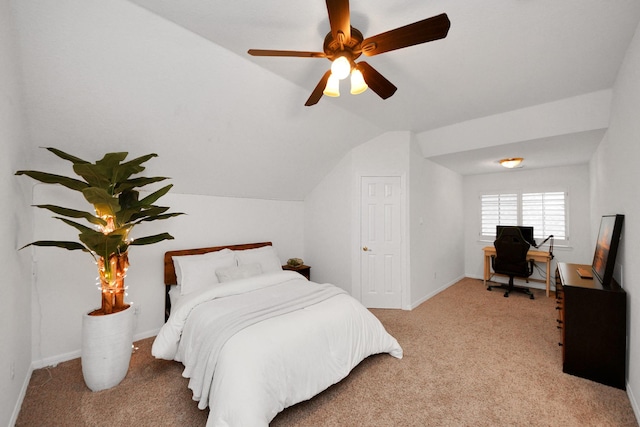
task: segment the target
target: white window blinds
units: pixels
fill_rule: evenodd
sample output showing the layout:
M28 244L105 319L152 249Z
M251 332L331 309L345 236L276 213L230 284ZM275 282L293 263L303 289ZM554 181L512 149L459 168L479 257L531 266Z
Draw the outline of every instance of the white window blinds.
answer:
M565 192L548 192L544 193L522 193L522 225L534 226L534 238L545 238L550 235L554 235L554 239L565 240L566 238Z
M494 236L496 231L496 225L518 225L518 194L499 194L481 195L481 201L482 229L481 234Z
M566 192L538 192L536 193L505 193L487 194L481 195L481 236L495 236L496 225L518 225L534 227L534 237L541 240L553 234L556 240L567 240L566 226L567 222L566 213Z

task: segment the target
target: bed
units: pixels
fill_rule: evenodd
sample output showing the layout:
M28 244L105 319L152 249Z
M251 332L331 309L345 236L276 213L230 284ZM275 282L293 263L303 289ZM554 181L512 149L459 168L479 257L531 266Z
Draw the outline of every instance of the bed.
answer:
M384 352L401 360L402 349L394 337L388 334L378 319L356 300L336 286L309 281L297 272L284 270L271 242L258 243L166 252L165 257L165 284L169 290L167 297L168 318L153 343L152 351L153 357L181 362L185 367L182 375L189 380L189 386L200 409L210 408L207 426L266 426L283 409L312 397L346 377L353 368L368 356Z

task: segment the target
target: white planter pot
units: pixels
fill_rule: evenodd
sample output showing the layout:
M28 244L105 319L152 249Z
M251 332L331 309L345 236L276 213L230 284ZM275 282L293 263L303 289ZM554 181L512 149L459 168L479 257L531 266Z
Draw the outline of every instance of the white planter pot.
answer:
M127 373L132 352L134 320L134 310L132 306L125 310L112 314L100 316L91 316L87 313L83 315L81 361L83 374L86 385L94 392L107 389L115 386L123 380Z

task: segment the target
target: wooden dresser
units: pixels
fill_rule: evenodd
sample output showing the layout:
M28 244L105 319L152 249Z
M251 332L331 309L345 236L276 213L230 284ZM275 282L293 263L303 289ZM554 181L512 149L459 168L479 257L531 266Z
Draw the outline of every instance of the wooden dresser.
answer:
M596 278L590 279L581 278L577 272L578 267L590 270L590 265L563 263L558 262L556 272L556 295L558 315L558 327L561 333L560 345L562 349L563 372L625 390L626 354L626 292L614 281L605 288Z

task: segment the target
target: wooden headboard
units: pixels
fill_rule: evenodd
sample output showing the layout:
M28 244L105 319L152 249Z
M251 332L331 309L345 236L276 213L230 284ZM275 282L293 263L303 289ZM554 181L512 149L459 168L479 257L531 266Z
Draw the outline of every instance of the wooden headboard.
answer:
M201 248L169 251L164 254L164 282L166 286L165 305L165 321L167 320L170 310L169 286L177 284L177 281L174 264L172 258L174 256L197 255L218 251L223 249L240 250L252 249L267 246L272 246L272 242L262 242L258 243L253 243Z
M231 245L214 247L180 250L166 252L164 256L164 281L166 286L175 285L177 282L175 270L172 258L174 256L196 255L218 251L223 249L240 250L252 249L267 246L271 246L272 242L263 242L257 243Z

